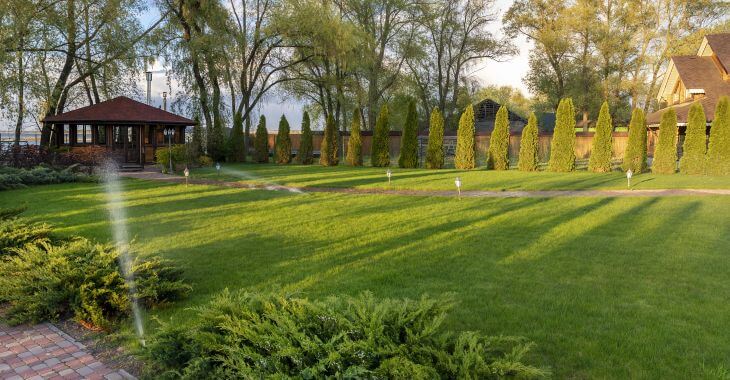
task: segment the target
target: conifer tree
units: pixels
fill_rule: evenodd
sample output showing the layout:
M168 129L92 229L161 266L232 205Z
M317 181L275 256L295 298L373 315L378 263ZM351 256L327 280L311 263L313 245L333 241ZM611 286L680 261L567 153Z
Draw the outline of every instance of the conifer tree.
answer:
M703 174L705 170L707 146L706 123L706 117L701 103L697 101L689 108L685 139L683 145L683 154L680 160L680 172L687 174Z
M324 166L336 166L339 160L337 150L337 139L335 123L332 115L328 115L326 119L324 134L320 149L320 164Z
M490 137L490 142L487 155L487 165L488 169L501 170L509 170L509 140L510 136L509 125L510 127L507 106L501 106L496 114L494 128Z
M556 124L551 142L550 157L548 165L548 170L554 172L569 172L575 170L575 113L573 103L571 98L565 98L560 101L557 111L556 118Z
M533 111L528 118L528 122L522 132L520 143L519 159L518 164L518 169L521 171L536 171L538 166L538 143L539 139L538 132L537 119Z
M414 168L418 166L418 153L417 118L415 102L411 101L409 104L405 125L403 129L401 141L401 149L398 163L400 168Z
M244 142L243 147L244 145L243 154L243 161L244 163L247 159L248 154L249 154L252 143L252 138L250 133L251 127L251 119L250 115L245 119L244 138Z
M302 123L300 142L300 146L297 155L298 162L305 165L313 164L313 138L311 129L310 124L310 119L307 111L304 111Z
M434 108L430 116L429 133L428 143L426 155L426 167L430 169L441 169L444 165L444 151L443 147L444 129L444 120L438 108Z
M608 102L605 100L600 110L595 132L593 138L591 154L589 160L588 170L593 172L602 173L611 172L612 144L613 146L612 135L612 119L609 110Z
M711 175L730 175L730 98L725 96L720 98L716 106L714 117L711 127L707 157L707 172Z
M624 156L622 167L624 171L630 170L634 173L638 174L647 171L647 129L646 129L644 113L640 108L635 108L632 113L628 134L628 141Z
M346 158L346 162L350 165L355 166L362 166L363 164L362 152L361 125L361 112L359 107L354 110L350 132L350 137L348 141L348 149Z
M455 155L455 167L458 169L472 169L476 167L475 148L475 135L474 112L473 107L470 103L465 109L460 118L457 134L457 143Z
M388 107L384 104L381 109L377 119L373 136L371 158L371 163L373 167L385 167L390 166L389 137L390 132L388 111Z
M290 135L290 126L284 114L280 119L279 128L276 136L275 143L275 159L276 163L281 164L287 164L291 162L291 155L292 145Z
M674 109L670 108L662 114L661 122L660 124L658 141L655 148L652 166L652 173L672 174L676 172L677 151L677 147L676 143L678 130L676 113Z
M233 162L245 162L244 134L242 117L240 113L236 112L233 119L233 129L231 133L231 157Z
M255 136L254 144L254 148L255 154L254 161L257 163L269 163L269 151L268 136L268 132L266 128L266 121L265 116L261 115L259 121Z
M194 118L195 125L193 127L192 141L191 141L193 153L196 155L196 158L204 154L203 130L198 116L196 115Z

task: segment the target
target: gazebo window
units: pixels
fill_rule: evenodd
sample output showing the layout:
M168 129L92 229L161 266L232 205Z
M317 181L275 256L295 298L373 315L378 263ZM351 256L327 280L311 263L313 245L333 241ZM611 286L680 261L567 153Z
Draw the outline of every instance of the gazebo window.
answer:
M92 131L90 125L76 125L76 144L90 144L93 142L92 137Z
M99 145L105 145L106 143L106 130L105 126L95 126L96 130L96 141L95 143Z

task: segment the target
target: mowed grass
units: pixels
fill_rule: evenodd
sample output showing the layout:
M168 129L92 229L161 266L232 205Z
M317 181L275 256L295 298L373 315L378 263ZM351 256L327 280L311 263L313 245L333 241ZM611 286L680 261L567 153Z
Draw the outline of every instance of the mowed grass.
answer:
M461 178L464 190L493 190L497 191L520 190L577 190L600 189L627 189L627 180L624 173L618 172L599 174L582 171L570 173L503 171L486 170L482 168L468 171L451 169L434 170L390 168L392 172L392 180L389 186L386 175L386 168L340 166L328 167L317 165L234 164L223 163L220 174L212 167L193 169L190 178L201 178L225 181L235 181L256 184L273 184L302 187L364 188L408 190L455 190L454 180L457 176ZM707 189L730 188L730 176L672 175L661 175L647 173L633 176L631 189Z
M703 378L710 372L730 367L730 217L730 198L720 197L507 199L414 197L378 195L311 194L233 189L209 186L166 184L124 180L128 228L141 255L159 254L182 266L195 291L189 299L154 314L183 321L194 313L186 308L204 303L223 288L268 289L278 287L315 298L371 290L379 297L412 297L452 293L458 303L446 323L447 328L477 330L487 333L525 336L537 344L532 360L551 367L557 378ZM62 234L78 234L102 240L112 237L100 184L64 184L0 192L0 207L30 206L27 215L56 224Z

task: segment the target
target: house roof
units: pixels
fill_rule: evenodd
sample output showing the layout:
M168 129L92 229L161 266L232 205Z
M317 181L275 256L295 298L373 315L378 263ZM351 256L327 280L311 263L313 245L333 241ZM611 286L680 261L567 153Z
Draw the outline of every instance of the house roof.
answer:
M647 115L646 120L646 124L650 126L660 124L662 114L673 107L677 115L677 124L686 124L688 120L689 109L694 102L691 101L669 107L664 108ZM711 122L714 118L715 107L720 97L706 97L699 100L698 101L702 104L707 122Z
M730 70L730 33L721 33L719 34L711 34L706 36L707 42L710 46L712 50L727 70Z
M121 96L116 98L60 114L47 117L41 121L51 123L67 123L71 124L75 123L114 124L129 124L133 125L154 124L191 126L196 124L193 120L165 111L131 99L127 97Z

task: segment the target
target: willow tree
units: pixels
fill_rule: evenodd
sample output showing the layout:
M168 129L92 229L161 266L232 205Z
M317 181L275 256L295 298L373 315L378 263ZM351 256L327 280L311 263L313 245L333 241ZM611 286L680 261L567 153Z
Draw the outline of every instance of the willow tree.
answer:
M536 171L538 166L538 144L539 140L538 132L537 119L533 111L528 118L528 122L522 132L520 143L520 147L518 165L518 169L521 171Z
M352 122L350 130L350 137L348 141L348 147L346 161L349 165L356 166L363 166L362 148L361 127L361 122L362 114L358 106L353 113Z
M600 173L611 172L612 144L613 146L612 133L613 128L611 116L609 110L608 102L604 101L600 111L593 138L591 154L589 160L589 171Z
M455 167L458 169L472 169L476 167L475 148L475 135L474 112L473 107L470 103L465 109L460 118L457 134L457 143L455 157Z
M507 107L503 105L499 109L495 118L494 128L491 134L487 157L487 166L489 169L502 170L509 170L509 139L510 135L509 128L509 117Z
M659 137L654 151L654 155L652 165L652 172L664 174L672 174L676 172L677 164L677 135L678 131L677 122L677 117L674 108L670 108L662 114L659 130Z
M429 133L427 150L426 155L426 167L430 169L441 169L444 165L444 151L443 147L444 131L444 120L442 115L438 108L435 107L431 113L429 125Z
M688 115L688 120L683 148L683 154L680 160L680 172L687 174L703 174L705 170L707 146L706 121L706 117L701 103L697 101L690 107Z

